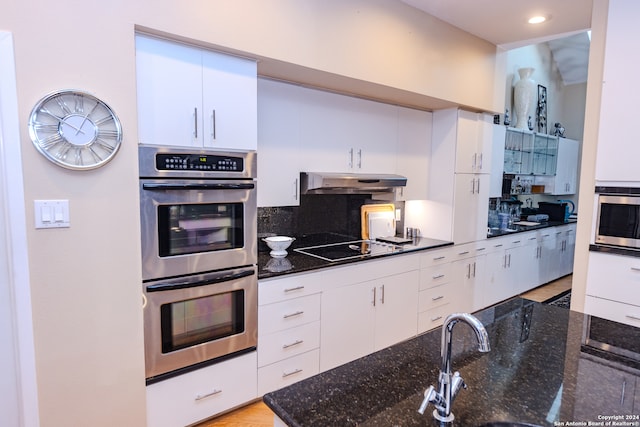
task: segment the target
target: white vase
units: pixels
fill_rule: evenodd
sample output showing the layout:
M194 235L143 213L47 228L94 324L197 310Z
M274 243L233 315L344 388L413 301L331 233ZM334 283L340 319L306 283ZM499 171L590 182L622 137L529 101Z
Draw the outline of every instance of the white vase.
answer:
M520 76L520 80L515 84L514 91L514 110L516 117L516 128L524 129L528 129L528 118L531 114L532 108L535 104L536 90L536 82L531 77L534 71L534 68L522 68L517 70Z

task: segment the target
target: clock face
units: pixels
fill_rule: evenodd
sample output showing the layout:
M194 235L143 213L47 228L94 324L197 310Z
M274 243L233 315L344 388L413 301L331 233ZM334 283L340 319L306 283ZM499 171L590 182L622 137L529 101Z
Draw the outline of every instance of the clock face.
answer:
M122 129L118 118L108 105L90 94L78 91L67 90L53 93L48 95L38 102L32 111L29 122L29 134L35 146L46 158L62 167L77 170L83 170L94 169L103 165L113 158L119 149L122 138Z

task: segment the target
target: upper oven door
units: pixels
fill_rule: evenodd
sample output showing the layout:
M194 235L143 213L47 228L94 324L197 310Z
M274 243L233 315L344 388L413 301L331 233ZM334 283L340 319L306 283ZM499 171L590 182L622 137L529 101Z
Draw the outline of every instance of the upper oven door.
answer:
M598 212L595 244L607 244L635 248L640 248L640 196L618 195L600 195L598 203Z
M256 183L252 180L176 180L140 179L140 189L143 281L256 264L257 260L257 226Z

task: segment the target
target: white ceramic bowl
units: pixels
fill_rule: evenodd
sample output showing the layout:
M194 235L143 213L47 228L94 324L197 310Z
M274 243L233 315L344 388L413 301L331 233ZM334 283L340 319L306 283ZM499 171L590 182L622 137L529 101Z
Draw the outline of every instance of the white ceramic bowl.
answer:
M271 250L270 255L275 258L278 258L287 256L287 249L295 239L295 238L284 236L271 236L262 239L268 246Z

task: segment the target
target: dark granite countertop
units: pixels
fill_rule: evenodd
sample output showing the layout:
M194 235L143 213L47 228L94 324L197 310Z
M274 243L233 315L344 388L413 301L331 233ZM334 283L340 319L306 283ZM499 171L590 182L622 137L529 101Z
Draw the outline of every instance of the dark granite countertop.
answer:
M411 243L399 245L397 250L383 255L367 256L341 261L332 262L296 252L294 249L321 244L360 240L359 238L339 235L333 235L332 237L336 241L327 241L319 242L313 236L297 238L294 242L291 247L287 249L288 255L283 258L272 258L269 254L268 250L258 252L258 278L261 279L314 270L357 262L364 262L368 260L377 259L384 257L400 255L405 253L428 250L446 246L453 245L453 242L421 237L415 238ZM323 240L327 236L323 234Z
M453 329L453 370L458 370L468 385L468 390L461 390L453 404L454 426L478 426L484 423L501 421L524 422L545 426L585 425L589 422L605 422L599 417L622 416L619 420L630 423L617 425L639 425L637 415L640 409L624 411L612 405L602 406L608 399L619 400L621 382L609 381L608 367L637 376L639 365L634 361L583 345L583 331L589 317L584 314L519 298L515 298L476 313L487 329L491 346L490 353L478 353L476 341L470 328L460 321ZM263 401L289 426L439 426L432 418L433 405L422 416L416 411L422 402L424 390L430 385L436 386L441 363L440 350L441 327L414 338L264 396ZM633 389L629 381L629 399L633 400ZM619 324L610 323L613 336Z
M499 237L501 236L510 235L518 233L553 227L575 223L577 223L577 219L571 219L567 221L550 221L542 222L538 225L527 226L523 225L514 225L512 229L509 230L491 229L491 233L487 234L487 238Z

